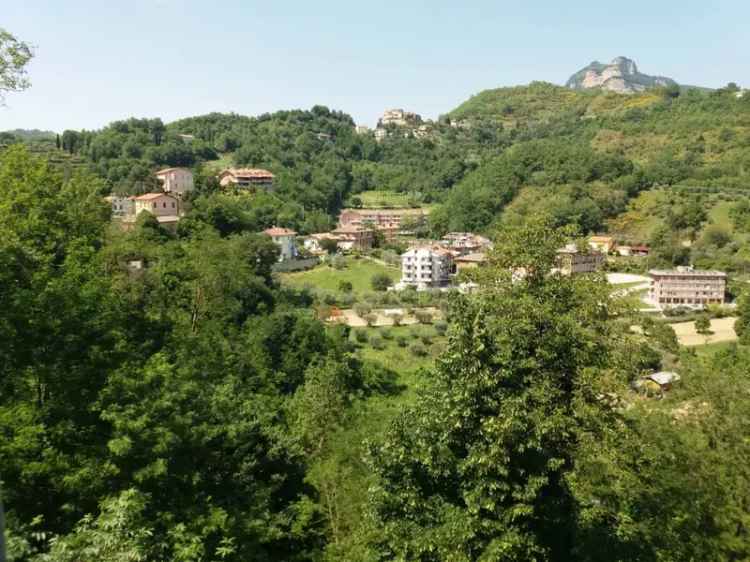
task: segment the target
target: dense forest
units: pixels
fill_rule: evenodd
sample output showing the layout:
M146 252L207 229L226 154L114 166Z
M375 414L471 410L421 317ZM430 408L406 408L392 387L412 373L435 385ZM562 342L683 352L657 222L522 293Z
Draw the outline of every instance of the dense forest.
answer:
M17 562L226 561L669 561L750 559L750 293L746 287L750 254L750 98L732 86L714 91L655 90L628 96L536 84L482 92L419 133L392 126L383 140L356 132L351 116L320 106L253 117L216 113L165 123L159 119L124 119L96 131L0 132L0 476L8 558ZM279 282L277 245L258 232L274 224L306 233L329 229L342 206L363 204L360 195L372 190L405 195L410 205L430 207L429 235L459 230L488 234L495 242L486 265L468 274L478 290L441 296L443 351L409 378L361 352L363 331L324 322L325 297ZM558 247L575 237L607 231L624 241L650 244L653 255L632 267L685 264L721 268L733 274L739 342L706 355L681 347L670 325L640 313L599 274L568 276L552 272ZM187 212L173 232L144 212L128 232L113 225L104 194L139 194L157 188L153 172L163 166L190 166L197 181ZM216 171L232 165L268 168L277 178L270 193L237 193L218 187ZM633 390L641 376L659 369L679 369L681 385L649 397ZM421 333L421 353L432 336Z

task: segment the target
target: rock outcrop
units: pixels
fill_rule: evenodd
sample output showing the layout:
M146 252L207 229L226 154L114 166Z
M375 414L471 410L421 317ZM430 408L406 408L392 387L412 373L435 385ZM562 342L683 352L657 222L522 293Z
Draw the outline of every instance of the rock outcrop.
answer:
M585 89L598 88L619 93L634 93L657 87L677 86L676 82L669 78L661 76L652 76L640 73L634 61L625 57L617 57L609 64L605 64L595 61L572 75L565 86L575 89Z

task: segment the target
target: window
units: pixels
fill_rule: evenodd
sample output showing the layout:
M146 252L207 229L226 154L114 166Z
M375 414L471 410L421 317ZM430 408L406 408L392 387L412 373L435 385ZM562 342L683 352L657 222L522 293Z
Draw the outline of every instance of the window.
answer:
M172 202L172 208L175 208L175 204L176 203Z
M163 208L166 208L166 202L163 202Z
M153 203L152 204L152 208L153 208L155 209L157 205L155 202Z

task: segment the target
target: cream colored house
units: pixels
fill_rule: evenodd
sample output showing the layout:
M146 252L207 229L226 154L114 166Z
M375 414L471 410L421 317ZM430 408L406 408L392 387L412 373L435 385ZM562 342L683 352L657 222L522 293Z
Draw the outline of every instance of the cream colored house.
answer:
M161 182L163 191L181 197L186 193L193 190L194 186L193 175L191 171L186 168L174 167L160 170L155 173L156 178Z
M137 217L141 212L146 211L157 217L179 216L179 202L176 197L163 193L150 193L133 197L134 207L134 216Z
M154 216L161 226L174 230L180 219L180 200L171 195L160 192L158 193L150 193L138 196L133 196L128 199L132 202L132 208L130 212L122 217L121 225L123 229L128 230L132 229L140 213L146 212Z

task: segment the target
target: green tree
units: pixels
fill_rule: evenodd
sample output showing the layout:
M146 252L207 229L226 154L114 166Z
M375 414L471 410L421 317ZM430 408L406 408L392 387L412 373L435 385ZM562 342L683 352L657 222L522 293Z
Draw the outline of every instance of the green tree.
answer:
M30 83L27 77L26 71L26 67L34 55L29 45L21 41L5 30L0 27L0 105L3 105L6 93L21 91L29 87Z
M737 303L737 307L736 312L738 317L735 323L734 327L741 343L745 345L750 345L750 292L746 291L739 296Z
M393 285L393 281L389 275L384 272L380 272L373 275L371 279L371 284L372 288L376 291L386 291L389 287Z
M390 428L383 444L371 447L371 464L378 477L371 505L377 537L373 544L381 559L482 560L570 560L575 543L576 501L564 481L574 468L578 434L605 429L612 413L596 397L616 353L611 344L620 329L607 320L612 311L607 283L602 279L550 275L556 252L570 234L533 220L521 229L501 232L490 264L478 277L482 288L476 295L461 297L453 304L453 336L448 350L431 374L434 384ZM512 272L522 268L526 276L514 279Z
M703 314L698 316L694 322L696 332L703 335L707 335L711 334L711 324L710 320L708 316Z

